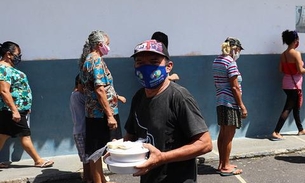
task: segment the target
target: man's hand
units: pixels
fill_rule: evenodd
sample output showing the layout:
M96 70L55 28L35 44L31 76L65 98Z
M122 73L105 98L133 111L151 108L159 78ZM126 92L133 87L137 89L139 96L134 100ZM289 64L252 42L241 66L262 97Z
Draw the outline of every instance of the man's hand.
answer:
M143 146L149 150L150 155L148 160L142 164L135 167L135 168L139 170L137 173L133 174L133 176L140 176L145 174L152 169L162 164L163 164L163 160L162 153L160 150L153 146L154 145L144 143Z

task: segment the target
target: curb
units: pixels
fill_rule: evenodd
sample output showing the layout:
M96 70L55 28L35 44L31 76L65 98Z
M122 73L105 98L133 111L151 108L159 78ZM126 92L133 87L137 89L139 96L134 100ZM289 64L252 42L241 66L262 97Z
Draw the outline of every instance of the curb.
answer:
M22 178L18 178L10 180L0 181L0 183L43 183L55 181L60 181L64 182L66 180L70 180L68 181L81 179L82 175L82 169L74 172L56 173L37 176L34 176ZM230 159L231 160L241 159L256 158L270 156L274 156L298 152L305 151L305 147L299 147L301 146L294 148L286 148L271 150L272 149L256 152L251 152L235 153L231 154ZM214 154L207 156L203 155L196 158L198 166L208 162L218 161L218 155L214 153ZM107 168L103 168L104 174L107 176L114 174L115 173L110 172Z
M232 155L230 156L230 160L242 159L255 158L259 157L274 156L279 155L292 153L296 152L303 151L305 150L305 147L302 147L298 148L293 148L285 149L281 149L270 151L252 152L251 152L244 154L238 154ZM215 157L204 158L205 157L198 157L197 159L199 164L203 162L209 162L218 161L218 156L215 155ZM202 158L205 160L200 159Z

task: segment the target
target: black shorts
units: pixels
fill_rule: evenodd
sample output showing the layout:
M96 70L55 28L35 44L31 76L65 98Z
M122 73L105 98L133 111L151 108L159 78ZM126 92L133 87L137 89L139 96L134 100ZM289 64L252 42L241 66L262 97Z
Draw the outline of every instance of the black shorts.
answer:
M8 135L14 138L16 137L29 136L31 135L31 132L27 122L27 115L28 111L20 112L21 118L22 119L18 122L13 121L12 118L12 112L10 111L0 111L0 134L3 134Z
M87 118L86 116L86 132L85 149L85 153L89 155L90 156L91 155L97 150L105 146L108 142L112 140L111 137L115 137L116 138L121 135L120 123L118 114L113 117L117 120L118 126L117 131L118 129L118 133L114 132L116 131L111 132L108 126L107 118Z

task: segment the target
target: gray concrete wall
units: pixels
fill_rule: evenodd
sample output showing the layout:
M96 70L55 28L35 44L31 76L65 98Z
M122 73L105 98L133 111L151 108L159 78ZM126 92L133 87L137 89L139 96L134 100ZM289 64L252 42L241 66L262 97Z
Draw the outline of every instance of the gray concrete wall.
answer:
M32 137L34 144L40 155L44 157L60 155L74 154L78 151L76 151L72 135L72 123L69 108L69 98L74 85L74 78L77 73L77 59L69 60L51 60L29 61L21 62L18 68L27 74L33 93L33 104L31 116L31 123ZM238 65L243 77L243 100L248 109L249 115L247 119L243 121L243 127L236 132L235 138L264 136L272 133L285 101L285 95L281 88L281 75L278 71L278 66L279 54L270 54L268 55L242 55L238 61ZM217 139L218 129L216 120L215 91L212 74L212 65L215 55L209 56L171 57L174 62L174 72L178 73L180 77L178 83L187 88L193 95L197 101L208 126L213 139ZM121 103L119 107L122 125L124 125L129 111L131 99L136 90L140 87L134 76L133 60L129 58L105 58L106 61L113 75L115 87L118 93L125 96L128 99L126 105ZM10 139L0 153L0 161L25 159L29 157L22 149L17 139ZM291 116L284 126L282 132L298 131ZM302 108L301 113L302 121L304 118L304 108Z
M16 41L22 47L23 59L27 60L62 59L69 59L78 58L84 43L91 31L98 29L103 30L109 34L111 51L107 56L112 58L127 57L132 54L132 49L136 44L150 38L154 31L162 31L169 35L169 51L171 55L180 56L199 55L214 55L219 53L221 44L229 35L239 38L244 48L243 54L279 54L287 47L281 44L281 32L287 29L295 30L296 26L297 11L296 6L304 6L304 0L262 0L258 1L248 0L204 0L181 1L173 0L164 0L148 1L130 0L126 1L118 0L105 1L97 0L67 0L61 1L39 0L14 1L10 0L1 0L2 14L8 16L0 16L1 27L0 32L0 43L9 40ZM302 41L298 50L305 52L305 45ZM300 40L305 40L305 33L300 33Z

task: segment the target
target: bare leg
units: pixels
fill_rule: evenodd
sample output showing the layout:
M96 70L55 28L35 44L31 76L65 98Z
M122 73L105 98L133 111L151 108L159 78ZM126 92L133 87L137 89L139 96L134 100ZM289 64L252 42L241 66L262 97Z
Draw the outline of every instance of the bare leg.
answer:
M95 162L90 160L90 168L92 175L94 183L106 183L106 182L103 172L102 168L102 164L101 159L99 159L94 163Z
M6 141L10 136L2 134L0 134L0 152L3 147ZM8 168L9 166L9 165L2 163L0 163L0 168Z
M0 134L0 151L1 151L6 141L10 136L4 134Z
M235 134L236 127L234 126L228 126L222 125L221 128L219 136L219 139L221 139L220 143L218 144L219 152L219 156L221 157L218 169L219 168L221 172L230 172L234 170L236 166L230 164L230 159L229 161L232 145L232 141ZM241 171L243 170L237 170L234 172L239 173L243 172Z
M90 169L90 163L86 163L86 165L84 162L83 167L83 181L88 182L92 182L93 180Z
M219 164L217 169L220 170L222 165L223 164L221 164L223 160L222 153L222 147L224 135L223 134L223 129L220 125L220 130L217 141L217 145L219 154Z
M224 129L221 125L220 127L220 131L218 136L217 143L219 154L219 164L217 169L220 170L221 170L222 166L222 163L224 162L224 158L226 158L222 156L224 155L223 152L224 150L223 149L224 139L228 138L226 134L226 132L224 132ZM230 164L229 166L232 168L237 168L237 165L234 165Z
M24 150L28 153L33 160L36 166L37 165L43 164L44 160L39 156L34 146L33 145L32 141L30 136L22 136L24 137L20 137L20 140Z

